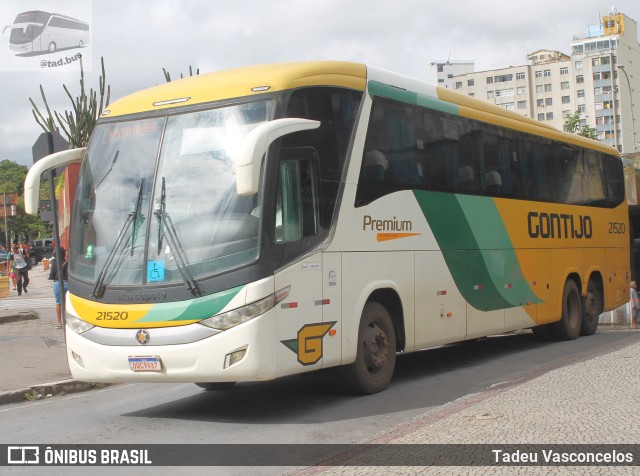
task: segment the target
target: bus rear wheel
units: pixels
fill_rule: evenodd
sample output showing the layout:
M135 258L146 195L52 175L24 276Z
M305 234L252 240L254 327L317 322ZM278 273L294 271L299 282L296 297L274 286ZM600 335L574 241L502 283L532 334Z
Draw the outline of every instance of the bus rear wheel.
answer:
M358 394L372 394L377 393L387 388L393 375L396 356L396 340L394 327L390 316L386 308L377 302L368 302L365 306L362 313L358 335L356 360L353 364L340 368L345 382L349 389Z
M603 310L603 300L602 289L592 280L590 280L587 287L586 297L584 301L584 312L582 320L580 335L586 336L595 334L598 326L599 317Z
M565 284L562 300L562 315L561 320L551 325L552 334L556 340L571 340L575 339L579 336L581 329L583 312L582 299L577 284L572 279L568 279Z

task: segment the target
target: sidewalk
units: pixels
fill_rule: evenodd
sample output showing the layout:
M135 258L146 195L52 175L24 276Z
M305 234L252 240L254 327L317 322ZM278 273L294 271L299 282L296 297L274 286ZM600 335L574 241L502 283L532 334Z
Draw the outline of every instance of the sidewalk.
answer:
M20 402L30 399L44 398L50 395L57 395L93 387L89 384L72 382L66 358L64 330L56 328L55 301L53 295L53 282L48 280L49 271L44 270L41 263L29 272L30 282L28 286L28 293L18 296L11 283L9 298L0 298L0 404Z

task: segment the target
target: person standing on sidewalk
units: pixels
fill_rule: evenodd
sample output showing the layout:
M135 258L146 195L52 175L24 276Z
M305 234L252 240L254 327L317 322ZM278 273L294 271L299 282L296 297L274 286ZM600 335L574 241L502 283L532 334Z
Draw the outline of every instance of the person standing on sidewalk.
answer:
M15 266L15 270L17 277L17 287L18 295L21 296L23 291L28 294L27 287L29 283L29 276L28 274L29 268L28 264L30 259L29 255L24 253L18 246L17 244L12 245L11 264Z
M56 307L57 324L56 327L61 329L62 325L62 311L61 304L63 297L60 291L60 284L58 278L58 268L56 263L54 263L49 274L49 280L53 280L53 291L55 299ZM64 286L64 291L68 291L68 279L66 250L60 246L60 254L62 258L62 262L61 267ZM55 257L55 248L54 250L54 259Z
M637 328L638 316L640 312L640 297L638 294L636 281L631 281L630 286L630 294L631 316L631 328Z

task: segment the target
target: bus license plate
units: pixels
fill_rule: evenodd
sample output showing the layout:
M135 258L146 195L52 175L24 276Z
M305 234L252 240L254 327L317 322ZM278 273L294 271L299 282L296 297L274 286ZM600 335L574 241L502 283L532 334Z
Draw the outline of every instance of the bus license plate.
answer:
M135 372L156 372L162 370L162 364L161 360L159 356L129 356L128 360L129 362L130 369Z

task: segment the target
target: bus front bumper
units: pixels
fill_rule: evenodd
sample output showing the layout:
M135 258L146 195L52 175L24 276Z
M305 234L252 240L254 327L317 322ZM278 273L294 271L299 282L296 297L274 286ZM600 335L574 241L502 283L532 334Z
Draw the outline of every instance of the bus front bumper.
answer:
M272 310L263 315L233 328L194 342L171 344L153 345L155 329L139 329L149 334L148 343L135 345L111 345L95 342L67 328L66 333L68 362L73 378L80 381L99 382L226 382L270 380L276 378L274 314ZM121 329L116 332L135 334L135 329ZM190 324L197 327L201 324Z

